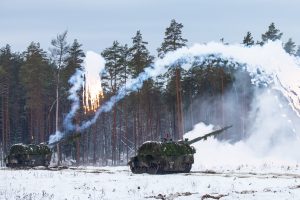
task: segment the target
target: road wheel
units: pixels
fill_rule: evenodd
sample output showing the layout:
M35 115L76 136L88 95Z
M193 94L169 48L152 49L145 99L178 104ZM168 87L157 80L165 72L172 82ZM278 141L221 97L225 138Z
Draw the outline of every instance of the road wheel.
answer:
M185 173L189 173L192 167L192 164L185 164L184 174Z
M145 167L137 167L133 168L134 172L132 173L139 174L146 173L146 171L147 171Z
M44 161L44 166L47 167L51 164L50 163L49 161Z
M132 173L137 174L146 173L147 171L145 167L134 166L130 165L130 170L131 168Z
M147 171L147 173L152 174L158 174L159 172L159 165L157 164L153 164L155 163L151 164Z

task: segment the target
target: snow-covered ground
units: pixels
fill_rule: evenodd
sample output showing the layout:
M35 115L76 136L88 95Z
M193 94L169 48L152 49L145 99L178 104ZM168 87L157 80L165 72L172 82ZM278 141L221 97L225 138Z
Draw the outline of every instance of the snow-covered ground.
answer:
M267 153L259 150L255 144L248 141L241 141L234 144L219 141L210 137L207 141L201 141L192 145L196 148L195 161L191 173L171 174L164 175L132 174L127 166L117 167L82 167L62 169L53 168L47 169L36 168L36 169L17 169L0 168L0 200L11 200L15 199L32 200L83 200L87 199L96 200L106 199L113 200L168 199L168 200L175 199L220 199L224 200L241 199L262 199L266 200L289 199L300 199L300 176L299 153L291 154L296 149L292 148L287 151L287 147L293 147L288 145L284 146L279 146L282 151L276 151L271 147ZM212 131L213 126L200 123L195 126L194 130L185 134L185 137L191 139L206 133Z
M210 137L207 141L201 141L192 145L196 148L195 161L191 173L171 174L164 175L132 174L127 166L117 167L76 167L64 169L51 168L49 169L38 168L32 169L18 169L0 168L0 200L11 200L15 199L32 200L83 200L87 199L96 200L106 199L111 200L168 199L168 200L175 199L220 199L224 200L241 199L262 199L266 200L287 199L300 199L300 167L297 157L293 160L283 156L285 154L277 154L272 151L268 154L261 154L247 141L234 144L226 142L222 142ZM212 131L213 126L200 123L190 132L184 135L190 139Z
M55 170L32 169L28 170L14 170L3 167L0 171L0 200L5 199L9 200L16 199L40 200L53 199L74 199L78 200L87 199L109 199L113 200L120 199L128 199L129 200L138 199L214 199L212 197L223 199L294 199L300 199L300 167L296 166L283 166L276 168L266 165L259 168L244 166L234 170L219 169L219 171L195 171L185 174L152 175L144 174L132 174L127 167L82 167L69 169Z

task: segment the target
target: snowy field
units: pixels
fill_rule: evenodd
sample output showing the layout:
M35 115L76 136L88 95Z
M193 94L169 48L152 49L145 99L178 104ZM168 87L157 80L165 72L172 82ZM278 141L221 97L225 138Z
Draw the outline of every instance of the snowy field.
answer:
M272 148L268 154L262 154L261 151L257 151L258 142L253 145L249 141L232 144L225 142L221 142L210 137L208 140L193 144L197 152L194 156L195 162L190 173L160 175L138 174L132 174L128 166L116 167L72 167L63 169L52 168L18 169L0 168L0 200L86 200L120 200L161 199L169 200L176 199L187 199L191 200L200 199L219 199L223 200L242 199L261 199L265 200L300 199L300 169L298 151L292 154L295 149L290 145L287 152L286 148L280 148L281 151ZM191 139L200 135L211 131L213 127L200 123L195 126L194 130L185 134L185 137Z
M265 165L260 167L241 166L233 170L224 169L220 168L214 171L196 171L192 169L192 173L182 174L156 175L141 174L137 175L131 173L127 167L83 167L57 170L57 169L48 170L44 169L14 170L6 168L0 169L0 199L6 200L19 199L34 200L63 199L74 199L79 200L86 199L99 200L97 199L121 200L126 199L130 200L137 199L220 199L295 199L300 199L300 168L297 166L271 166Z

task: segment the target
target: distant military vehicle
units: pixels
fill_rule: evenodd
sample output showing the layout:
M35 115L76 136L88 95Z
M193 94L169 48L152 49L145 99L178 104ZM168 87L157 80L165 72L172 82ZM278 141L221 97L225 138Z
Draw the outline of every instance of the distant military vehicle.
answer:
M7 167L13 167L11 168L18 167L28 167L43 166L48 167L50 163L52 154L52 150L56 145L61 143L64 142L73 141L77 138L81 136L79 132L75 134L71 134L67 135L63 138L50 144L48 144L42 143L38 145L34 144L28 144L28 145L20 143L21 144L16 144L12 145L9 151L9 154L5 157L4 161L5 161Z
M136 174L142 173L157 174L172 173L176 173L180 172L187 173L191 170L194 159L193 154L197 153L194 147L190 145L201 140L206 140L208 137L215 136L230 128L233 126L228 126L223 128L216 130L203 136L198 137L190 141L186 139L181 141L173 142L175 141L162 141L164 142L149 141L144 143L138 148L137 155L131 158L128 164L132 172Z
M13 167L11 168L18 167L28 167L43 166L48 167L50 163L52 152L50 148L45 144L41 143L43 144L36 145L32 144L28 145L22 144L15 144L11 146L9 153L4 159L7 167Z

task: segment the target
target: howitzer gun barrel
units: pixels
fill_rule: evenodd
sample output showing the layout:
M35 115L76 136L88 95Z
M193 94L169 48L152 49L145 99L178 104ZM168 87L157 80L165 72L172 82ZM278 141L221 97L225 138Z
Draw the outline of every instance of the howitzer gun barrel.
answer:
M186 142L190 145L191 144L192 144L201 140L206 140L208 137L215 136L232 127L232 125L228 126L227 126L223 128L219 129L204 135L205 136L201 136L193 139L189 141Z
M64 141L63 139L52 143L47 144L47 145L50 149L54 149L56 145Z
M66 136L65 136L59 140L52 143L47 144L47 146L51 149L55 148L57 144L58 144L62 143L66 141L73 140L76 138L80 137L82 135L79 133L75 133L77 134L69 134Z

